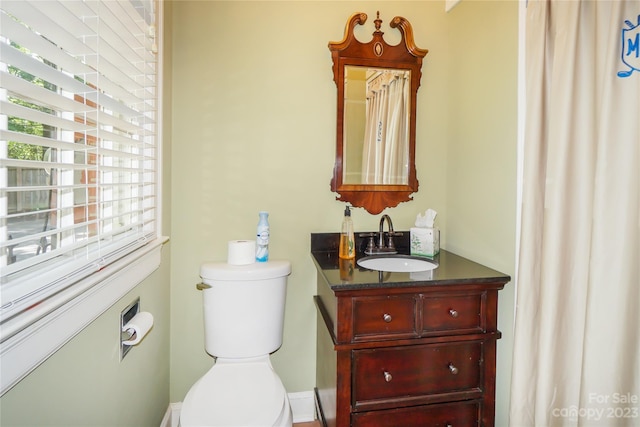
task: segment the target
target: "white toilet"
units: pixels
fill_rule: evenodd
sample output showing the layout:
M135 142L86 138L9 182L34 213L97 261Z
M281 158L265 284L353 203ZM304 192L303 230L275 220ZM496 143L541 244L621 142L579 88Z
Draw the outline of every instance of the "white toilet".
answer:
M191 387L183 401L180 419L180 427L292 427L292 414L286 390L271 364L269 355L281 346L282 340L287 277L292 270L288 261L270 261L265 263L255 263L247 265L232 265L224 263L210 263L202 265L200 274L203 280L205 347L207 352L216 358L216 362L210 370Z

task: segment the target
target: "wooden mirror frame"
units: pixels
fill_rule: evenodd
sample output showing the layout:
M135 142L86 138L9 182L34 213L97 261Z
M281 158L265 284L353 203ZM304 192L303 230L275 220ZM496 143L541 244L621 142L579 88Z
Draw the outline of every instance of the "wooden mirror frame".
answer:
M402 37L401 42L394 46L387 44L384 40L378 11L372 40L367 43L361 43L354 37L354 28L365 23L367 19L366 13L355 13L348 19L343 41L328 43L332 55L334 80L337 86L337 119L336 156L331 186L331 190L339 194L336 199L350 203L356 207L364 207L370 214L378 214L388 207L394 207L401 203L412 199L411 194L418 191L418 181L416 176L415 159L416 109L417 91L420 85L422 61L428 50L418 48L415 44L411 24L405 18L397 16L389 23L391 28L398 28ZM343 184L343 174L345 70L345 66L362 66L376 68L411 70L411 96L409 116L409 173L407 185Z

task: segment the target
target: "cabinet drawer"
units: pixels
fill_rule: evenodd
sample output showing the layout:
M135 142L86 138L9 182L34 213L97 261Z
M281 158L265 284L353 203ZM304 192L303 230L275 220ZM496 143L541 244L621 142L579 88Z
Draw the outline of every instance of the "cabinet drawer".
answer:
M422 301L422 331L427 333L434 331L450 331L459 330L462 332L466 332L470 330L482 330L484 323L483 314L481 309L483 294L474 294L468 295L425 297Z
M482 342L474 341L433 344L358 350L353 351L353 406L369 406L377 400L402 399L415 399L420 396L434 394L481 390L481 364L483 347Z
M377 411L370 411L352 415L352 427L443 427L447 426L456 427L465 427L478 426L479 414L479 403L475 402L462 402L458 403L422 406L398 409Z
M384 339L385 335L391 338L398 338L404 336L415 336L417 299L414 295L401 295L399 296L371 297L358 297L353 299L353 335L356 340L370 338Z

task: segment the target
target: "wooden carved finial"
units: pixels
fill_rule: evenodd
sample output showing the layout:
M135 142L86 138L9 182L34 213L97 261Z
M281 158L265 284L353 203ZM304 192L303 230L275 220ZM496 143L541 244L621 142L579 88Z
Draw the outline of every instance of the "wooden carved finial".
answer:
M375 20L374 21L375 27L375 31L376 33L380 32L381 24L383 22L380 18L379 15L379 11L377 11L376 14L377 16Z

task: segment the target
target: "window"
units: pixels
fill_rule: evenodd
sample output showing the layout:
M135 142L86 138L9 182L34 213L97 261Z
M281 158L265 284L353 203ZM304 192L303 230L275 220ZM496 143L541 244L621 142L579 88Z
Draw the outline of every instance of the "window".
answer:
M141 250L158 236L158 98L159 62L157 58L155 0L60 0L3 0L0 4L0 257L1 278L0 343L18 333L34 321L33 309L55 298L60 306L86 288L87 278Z

